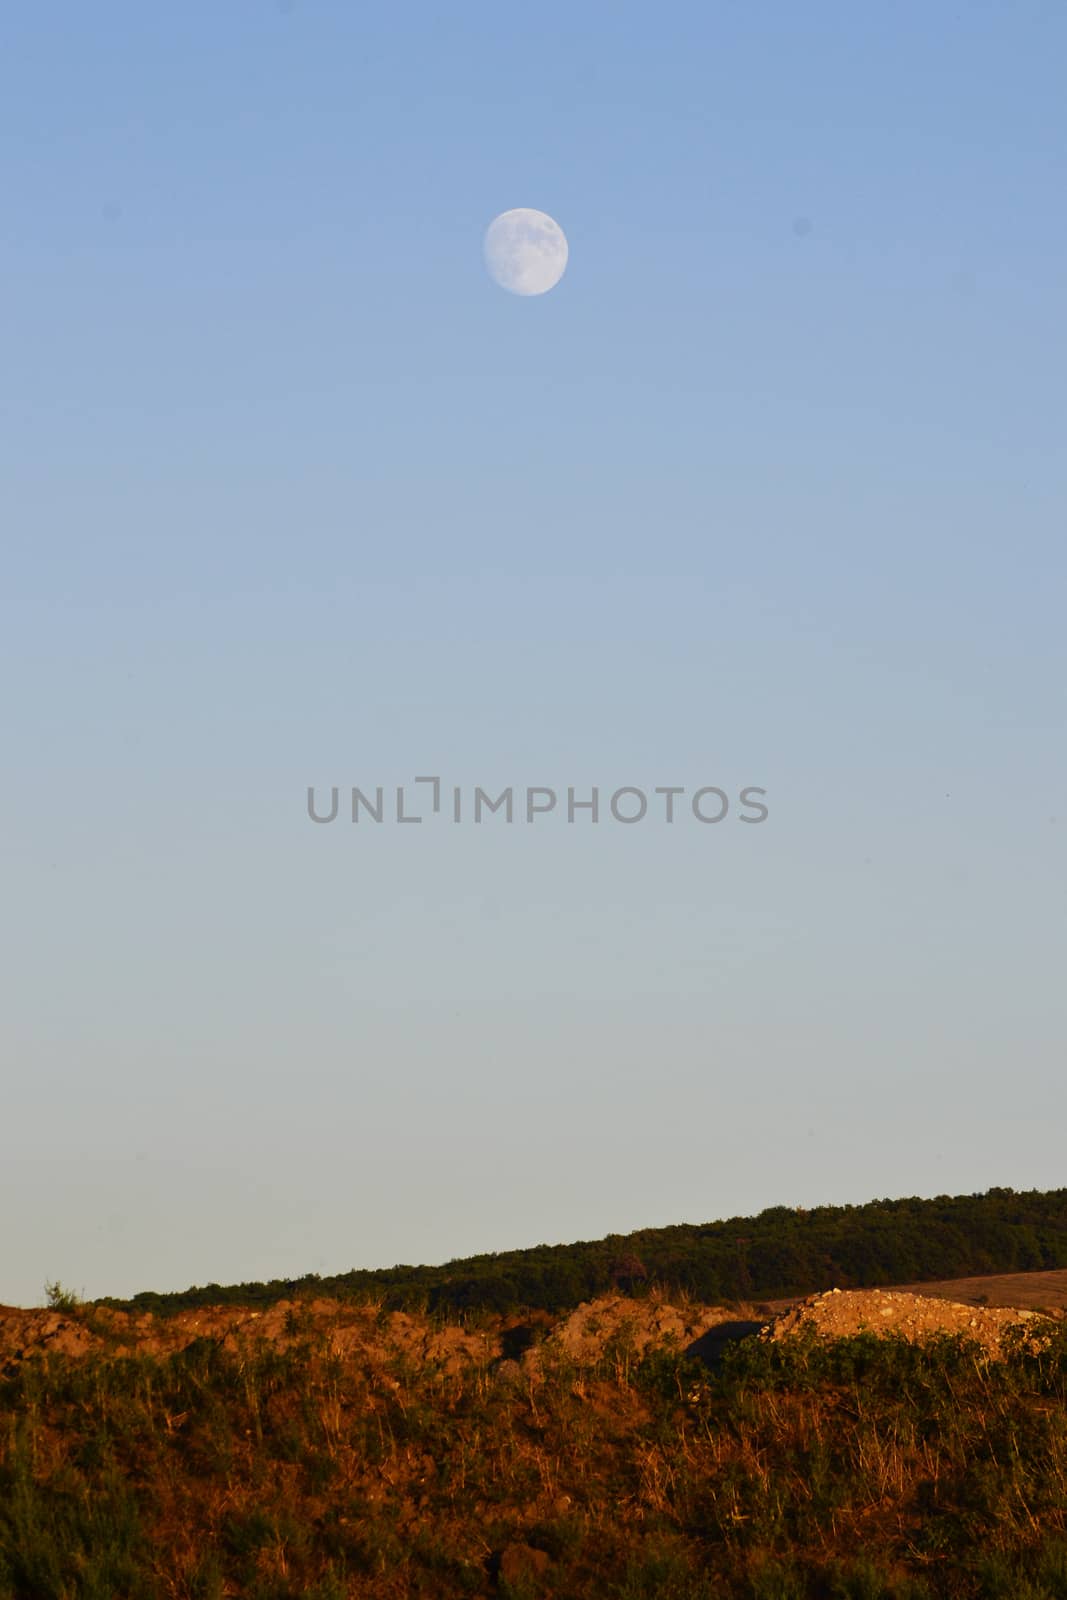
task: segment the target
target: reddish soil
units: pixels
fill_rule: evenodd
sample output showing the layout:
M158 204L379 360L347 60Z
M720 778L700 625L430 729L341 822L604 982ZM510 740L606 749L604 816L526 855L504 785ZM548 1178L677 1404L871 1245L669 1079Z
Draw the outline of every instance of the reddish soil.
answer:
M335 1352L380 1367L401 1360L434 1367L444 1376L474 1368L517 1379L531 1372L542 1359L557 1353L583 1366L595 1363L606 1351L637 1354L652 1346L669 1345L711 1358L728 1342L763 1329L763 1337L779 1338L809 1326L831 1337L867 1330L898 1331L913 1339L941 1331L965 1333L995 1352L1006 1327L1029 1324L1040 1311L1058 1317L1067 1314L1067 1270L971 1278L904 1286L890 1290L834 1290L802 1300L761 1303L757 1308L705 1306L656 1294L642 1299L605 1295L556 1320L537 1312L525 1318L492 1318L479 1327L434 1323L425 1318L338 1301L280 1302L263 1311L229 1307L209 1307L161 1318L86 1304L70 1310L0 1308L0 1376L12 1372L26 1359L51 1352L75 1358L92 1353L165 1355L207 1338L232 1351L264 1343L280 1350L313 1336Z
M914 1343L938 1334L962 1335L980 1344L991 1356L1000 1353L1006 1332L1022 1327L1032 1331L1031 1349L1040 1348L1042 1329L1049 1329L1049 1321L1034 1309L970 1305L936 1296L884 1290L834 1290L811 1296L783 1312L761 1331L760 1338L776 1340L792 1337L809 1329L826 1338L843 1337L865 1332L900 1334Z
M232 1351L264 1344L281 1351L314 1335L326 1338L330 1352L382 1362L405 1358L421 1365L435 1365L447 1375L473 1363L484 1363L499 1353L500 1336L452 1325L438 1326L401 1312L382 1317L377 1309L324 1299L299 1304L282 1301L261 1312L233 1307L207 1307L161 1319L147 1313L137 1315L87 1304L70 1311L0 1309L0 1375L14 1370L22 1360L51 1352L76 1357L93 1353L167 1355L207 1338Z

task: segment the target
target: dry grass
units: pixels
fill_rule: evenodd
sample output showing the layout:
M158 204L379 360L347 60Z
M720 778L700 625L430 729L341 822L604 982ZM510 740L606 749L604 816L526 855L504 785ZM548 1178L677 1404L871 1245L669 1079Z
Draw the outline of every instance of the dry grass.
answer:
M631 1600L775 1600L894 1596L899 1600L1062 1600L1067 1560L1067 1332L1041 1356L1016 1355L992 1370L951 1339L929 1348L867 1337L830 1345L741 1343L712 1370L669 1347L637 1352L618 1317L592 1360L546 1340L536 1362L505 1361L475 1341L458 1361L452 1331L409 1317L398 1342L389 1319L366 1318L355 1341L341 1312L295 1319L288 1342L219 1334L170 1352L26 1361L0 1388L0 1595L5 1600L109 1600L163 1595L192 1600L490 1595Z

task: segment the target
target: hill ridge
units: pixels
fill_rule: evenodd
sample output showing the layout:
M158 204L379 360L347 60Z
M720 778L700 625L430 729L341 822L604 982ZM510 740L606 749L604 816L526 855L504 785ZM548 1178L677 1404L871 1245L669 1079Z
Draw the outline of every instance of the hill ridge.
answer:
M330 1275L223 1286L215 1283L167 1293L146 1291L128 1298L102 1297L96 1303L117 1309L153 1311L163 1315L207 1305L267 1305L296 1296L377 1297L390 1309L564 1312L615 1288L639 1294L653 1287L683 1293L708 1303L805 1295L827 1287L860 1288L1067 1267L1067 1189L1020 1191L999 1187L968 1195L882 1199L859 1204L807 1208L769 1207L756 1215L606 1235L603 1239L480 1254L435 1265L358 1269Z

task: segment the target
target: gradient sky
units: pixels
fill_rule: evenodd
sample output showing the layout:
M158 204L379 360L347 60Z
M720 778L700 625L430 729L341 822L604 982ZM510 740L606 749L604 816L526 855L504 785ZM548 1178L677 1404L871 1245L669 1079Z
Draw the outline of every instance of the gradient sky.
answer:
M33 1304L50 1278L92 1295L421 1261L793 1205L1064 1183L1065 689L1067 10L1049 3L584 3L357 6L342 1L38 4L8 9L0 29L0 663L4 686L0 1301ZM308 822L306 786L397 784L430 772L461 786L762 785L768 822L374 826ZM490 282L480 254L488 221L515 205L547 210L567 231L570 266L554 292L520 300Z

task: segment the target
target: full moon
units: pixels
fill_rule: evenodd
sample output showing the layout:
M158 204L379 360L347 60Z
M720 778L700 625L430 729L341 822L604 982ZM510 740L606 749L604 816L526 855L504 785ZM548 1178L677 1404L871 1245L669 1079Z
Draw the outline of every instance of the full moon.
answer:
M490 274L503 289L522 296L540 295L552 289L562 277L568 261L568 244L562 229L552 217L536 209L518 208L499 214L487 228L484 243L485 260Z

